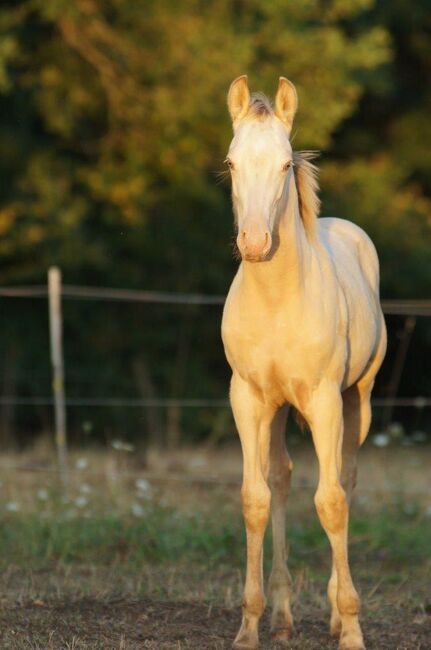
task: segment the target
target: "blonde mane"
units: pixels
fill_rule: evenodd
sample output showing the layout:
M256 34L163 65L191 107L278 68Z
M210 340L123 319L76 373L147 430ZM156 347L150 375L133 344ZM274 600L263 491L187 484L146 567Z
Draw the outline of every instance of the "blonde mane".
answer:
M318 196L319 187L318 182L318 168L313 161L319 154L315 151L297 151L293 153L294 171L297 190L300 214L307 235L312 241L316 235L316 221L319 215L320 207L320 200Z

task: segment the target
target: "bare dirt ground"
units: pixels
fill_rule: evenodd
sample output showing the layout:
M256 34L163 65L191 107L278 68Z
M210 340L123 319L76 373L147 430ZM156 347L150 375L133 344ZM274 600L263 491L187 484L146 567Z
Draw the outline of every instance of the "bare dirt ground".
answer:
M144 568L128 575L120 565L117 569L86 567L28 572L24 569L13 569L0 576L0 648L6 650L186 650L226 650L230 648L240 621L241 576L239 571L197 569L188 573L175 568ZM402 582L393 582L388 577L365 574L356 581L362 600L362 623L367 650L431 650L431 597L427 575L417 571ZM325 594L327 575L312 577L308 570L294 572L292 593L295 630L288 645L282 646L270 642L269 627L270 607L268 606L261 621L260 650L274 650L282 647L292 650L336 650L337 644L328 634L329 612ZM172 585L171 594L156 595L161 585ZM140 580L151 595L138 596Z
M148 599L138 600L119 599L103 602L93 599L85 598L74 602L58 600L47 604L41 601L30 602L4 607L0 614L1 634L1 648L13 650L28 648L44 650L91 649L134 650L146 648L154 650L177 650L189 648L204 650L220 650L230 648L238 625L239 609L231 609L190 602L162 602ZM364 625L366 641L368 650L429 650L431 646L431 613L407 608L402 611L390 610L382 611L377 619L366 617ZM336 650L337 643L329 637L326 617L323 611L308 608L306 611L296 607L296 630L288 647L292 650L321 650L325 648ZM267 611L261 629L261 649L281 647L269 642L269 615Z

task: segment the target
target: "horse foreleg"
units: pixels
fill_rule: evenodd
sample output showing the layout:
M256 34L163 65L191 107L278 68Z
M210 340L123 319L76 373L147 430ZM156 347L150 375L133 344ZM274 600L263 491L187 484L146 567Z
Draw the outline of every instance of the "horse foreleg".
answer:
M331 577L329 590L334 598L341 624L340 650L364 650L364 644L358 618L360 602L352 581L348 560L348 549L347 545L349 500L345 490L342 485L343 406L342 398L337 384L325 382L314 394L310 402L310 422L319 464L319 482L315 497L316 509L323 527L328 536L332 550L334 571Z
M287 405L277 412L271 426L270 467L269 482L271 490L271 500L273 543L273 557L272 568L269 580L268 587L272 599L273 609L271 619L271 636L273 640L284 641L289 639L293 626L293 622L290 605L291 591L291 578L286 565L287 559L287 549L285 535L285 522L287 502L292 468L292 463L285 445L285 431L288 408Z
M266 604L263 587L263 539L269 516L271 495L267 482L269 465L270 427L273 414L255 395L246 382L234 374L231 386L231 403L243 450L243 483L241 493L247 541L247 561L246 576L243 599L243 609L242 622L233 647L239 649L253 649L258 647L258 624Z

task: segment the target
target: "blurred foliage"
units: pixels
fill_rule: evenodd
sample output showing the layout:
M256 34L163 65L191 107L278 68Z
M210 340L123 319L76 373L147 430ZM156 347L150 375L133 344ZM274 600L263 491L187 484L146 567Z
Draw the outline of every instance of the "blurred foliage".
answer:
M229 189L215 181L230 140L230 126L225 107L226 90L234 77L247 71L252 87L272 94L281 73L296 83L301 103L294 132L294 147L322 149L323 213L346 217L364 226L376 242L382 261L383 294L392 297L427 297L431 278L431 169L428 149L431 67L430 39L431 21L427 0L315 0L284 2L277 0L183 0L179 4L164 0L129 1L123 0L4 0L0 9L0 138L2 143L0 202L0 281L4 283L44 282L48 265L60 264L67 282L224 294L234 270L229 243L232 232ZM83 322L92 327L97 367L106 356L106 376L120 373L115 360L121 356L126 369L142 349L158 394L178 396L183 394L219 395L225 391L226 375L213 321L207 317L198 319L204 357L191 360L188 328L197 315L149 320L124 336L124 322L90 315L86 305L69 321L71 356L84 345ZM34 336L39 355L32 352L22 363L39 367L41 333ZM22 325L9 324L20 350ZM174 353L161 362L163 351L172 344ZM184 366L191 363L187 383Z

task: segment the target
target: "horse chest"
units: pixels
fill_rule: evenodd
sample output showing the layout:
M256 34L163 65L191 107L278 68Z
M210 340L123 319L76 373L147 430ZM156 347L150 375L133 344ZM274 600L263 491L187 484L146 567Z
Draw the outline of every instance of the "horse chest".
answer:
M281 318L274 318L271 323L261 324L258 318L252 319L241 319L241 323L230 321L228 317L224 322L223 333L223 339L228 360L232 368L246 381L251 385L261 400L280 405L287 401L296 405L304 401L307 385L312 382L313 370L310 374L303 358L304 352L303 340L301 343L301 327L292 327L288 320Z

